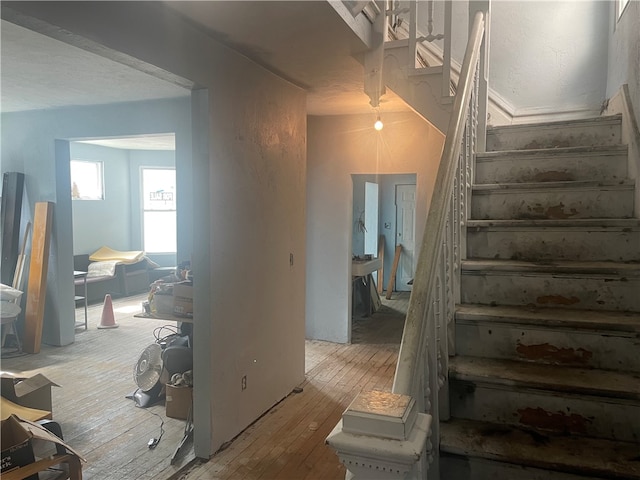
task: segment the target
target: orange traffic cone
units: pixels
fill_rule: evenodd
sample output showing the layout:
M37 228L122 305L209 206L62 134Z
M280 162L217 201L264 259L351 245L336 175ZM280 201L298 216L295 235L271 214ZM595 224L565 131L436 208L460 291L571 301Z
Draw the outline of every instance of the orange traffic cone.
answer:
M100 329L117 328L119 325L115 321L111 295L107 293L105 296L103 309L100 323L97 328Z

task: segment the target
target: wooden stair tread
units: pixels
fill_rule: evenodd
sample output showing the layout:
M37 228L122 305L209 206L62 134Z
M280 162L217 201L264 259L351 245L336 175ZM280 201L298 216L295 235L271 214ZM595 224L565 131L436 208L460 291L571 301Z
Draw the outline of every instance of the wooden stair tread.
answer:
M544 229L557 228L588 229L592 230L599 229L605 231L633 231L640 230L640 220L633 218L576 218L572 219L492 219L488 220L478 219L471 219L467 220L467 227L474 229L498 228L502 229L511 228L529 228Z
M517 361L463 356L457 356L449 358L449 374L451 378L458 380L505 385L522 388L532 388L572 394L592 395L640 401L640 374L628 373L613 371L521 362Z
M556 327L583 329L609 332L614 331L640 334L640 313L632 312L603 311L553 308L542 308L534 306L491 306L476 304L465 304L456 306L456 320L475 322L509 323L523 325L533 325L551 328Z
M537 191L542 190L565 189L589 189L601 191L604 190L633 190L635 184L635 180L585 180L563 181L537 182L522 182L504 183L482 184L474 184L472 187L474 194L514 191L533 190Z
M625 263L621 262L597 261L593 262L579 261L548 261L534 262L514 260L480 259L469 259L461 262L461 270L464 272L483 271L531 273L564 274L586 274L609 275L618 275L633 276L640 275L640 263L634 262Z
M502 160L506 158L519 157L528 160L535 160L535 157L544 158L563 156L583 155L623 155L628 153L628 145L605 145L603 146L582 146L554 148L527 149L505 150L493 151L477 153L476 158L479 161L485 161Z
M453 419L440 424L440 451L451 454L482 458L546 469L614 479L640 479L640 466L638 445L634 443L622 442L584 437L548 435L508 426L462 419Z
M587 126L596 124L600 125L609 124L616 125L621 123L623 115L619 114L605 116L595 117L581 119L565 120L542 122L536 123L507 125L488 127L486 132L493 134L497 132L515 131L533 129L531 128L539 129L550 128L556 130L569 126Z

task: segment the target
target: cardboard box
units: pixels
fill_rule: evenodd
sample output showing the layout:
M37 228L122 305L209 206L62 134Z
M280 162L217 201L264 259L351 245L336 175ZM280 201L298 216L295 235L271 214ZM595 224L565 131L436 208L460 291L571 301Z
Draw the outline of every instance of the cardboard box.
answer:
M165 400L166 412L167 417L186 420L192 407L193 388L186 386L180 386L166 385L166 396Z
M83 461L87 461L80 454L58 437L44 428L44 427L35 423L23 420L14 415L12 415L0 423L0 447L2 460L1 467L1 472L4 473L32 463L36 460L31 444L32 440L37 440L54 443L63 446L69 453L74 455ZM27 479L38 479L37 473Z
M2 371L0 374L0 389L1 395L12 402L22 406L52 412L52 404L51 387L53 386L60 387L45 376L41 374L32 374L16 372L8 372Z
M31 438L28 431L23 428L18 420L16 416L10 416L7 420L2 420L0 428L1 460L0 472L4 473L9 471L29 464L35 461L33 450L30 442ZM39 475L35 474L26 478L29 480L37 480Z
M155 293L153 297L155 312L160 315L169 315L173 313L174 303L174 299L172 295L160 294ZM152 309L153 312L153 306Z
M180 283L175 283L173 287L173 313L178 316L193 317L193 288L191 282L182 282Z

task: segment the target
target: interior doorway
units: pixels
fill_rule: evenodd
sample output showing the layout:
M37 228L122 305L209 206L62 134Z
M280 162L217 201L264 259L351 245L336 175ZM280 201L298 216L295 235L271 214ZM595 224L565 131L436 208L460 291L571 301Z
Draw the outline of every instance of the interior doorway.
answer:
M352 178L353 186L353 210L352 255L353 261L372 259L379 259L380 268L371 273L375 289L383 299L391 281L392 292L407 292L411 290L410 282L414 273L416 174L353 174ZM351 317L368 316L369 308L361 299L370 291L368 285L359 285L365 281L353 275L354 267L352 266L351 296L352 302ZM392 271L395 249L397 244L403 245L395 277L393 278ZM371 317L375 321L375 313Z

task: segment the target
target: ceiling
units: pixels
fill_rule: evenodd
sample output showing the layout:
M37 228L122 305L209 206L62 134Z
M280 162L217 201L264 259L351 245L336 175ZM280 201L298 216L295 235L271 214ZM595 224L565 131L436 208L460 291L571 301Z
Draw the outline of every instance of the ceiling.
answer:
M311 115L335 115L373 113L368 97L363 93L363 67L354 57L363 54L363 44L327 2L255 1L177 1L164 2L171 10L216 39L228 45L307 91L307 113ZM3 20L1 24L1 112L14 112L70 106L92 105L176 97L189 95L189 90L133 68ZM409 108L388 90L381 102L381 111L403 111ZM167 138L156 138L164 143L166 149ZM146 143L147 147L154 142L151 138Z

